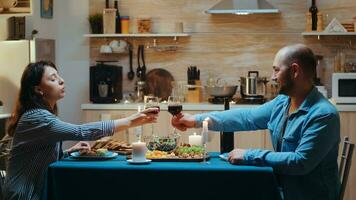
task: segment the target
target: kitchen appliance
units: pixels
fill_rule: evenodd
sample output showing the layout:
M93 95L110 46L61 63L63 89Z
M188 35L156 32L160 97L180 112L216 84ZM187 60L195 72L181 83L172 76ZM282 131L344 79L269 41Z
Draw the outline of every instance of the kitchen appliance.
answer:
M234 14L239 15L256 14L277 13L279 13L279 10L273 7L270 3L265 0L223 0L218 3L208 10L207 9L206 13L211 14Z
M332 76L332 97L335 101L336 103L341 104L356 104L356 73L333 73Z
M105 64L103 63L108 61L97 61L97 66L90 66L90 100L94 103L119 103L122 98L122 66L110 65ZM115 61L109 61L111 62L117 62Z
M240 89L241 98L251 101L251 102L256 101L262 101L264 98L266 91L266 85L268 81L266 77L260 77L258 71L248 71L248 76L246 77L240 77L241 84Z

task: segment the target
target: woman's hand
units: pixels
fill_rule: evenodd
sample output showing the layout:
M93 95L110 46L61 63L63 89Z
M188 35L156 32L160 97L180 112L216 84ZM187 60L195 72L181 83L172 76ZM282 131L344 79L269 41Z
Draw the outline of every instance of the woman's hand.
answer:
M79 142L70 148L65 151L69 153L71 153L72 152L85 150L86 151L90 151L91 149L90 144L87 142L81 141Z
M142 125L150 123L155 123L157 122L158 112L159 114L159 109L157 108L149 108L134 114L128 117L130 121L130 127L133 127Z

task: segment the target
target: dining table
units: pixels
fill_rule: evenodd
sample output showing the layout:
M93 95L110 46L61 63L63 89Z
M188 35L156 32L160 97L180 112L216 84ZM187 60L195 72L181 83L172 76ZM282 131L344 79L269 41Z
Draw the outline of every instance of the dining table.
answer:
M89 200L94 199L99 200L112 199L163 200L178 199L182 200L189 199L221 199L276 200L281 199L279 189L276 178L271 167L246 166L242 165L233 165L219 157L219 153L215 152L210 152L210 159L206 162L151 162L143 165L131 164L127 162L127 157L121 155L109 160L84 160L68 157L51 164L48 169L45 189L48 200L66 200L77 199Z

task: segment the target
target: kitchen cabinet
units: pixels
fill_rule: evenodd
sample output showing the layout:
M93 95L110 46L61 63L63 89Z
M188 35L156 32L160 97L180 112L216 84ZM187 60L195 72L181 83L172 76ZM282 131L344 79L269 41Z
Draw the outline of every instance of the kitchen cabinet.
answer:
M15 6L5 10L4 9L3 7L2 9L0 4L0 17L5 16L3 17L21 16L27 16L32 15L32 1L30 0L17 0L17 4Z

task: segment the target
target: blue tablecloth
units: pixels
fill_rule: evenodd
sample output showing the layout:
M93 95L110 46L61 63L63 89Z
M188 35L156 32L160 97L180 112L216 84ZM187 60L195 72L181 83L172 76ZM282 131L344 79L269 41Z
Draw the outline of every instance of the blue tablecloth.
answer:
M80 161L69 159L53 163L49 167L47 189L48 199L64 200L79 199L89 200L94 199L142 199L146 200L150 199L155 200L163 199L167 200L172 199L179 199L183 200L188 199L242 199L275 200L280 198L276 180L272 168L268 167L240 166L232 165L227 162L220 159L216 153L213 153L209 163L211 164L179 162L153 162L147 165L132 165L126 162L125 156L120 156L113 160L103 161Z

